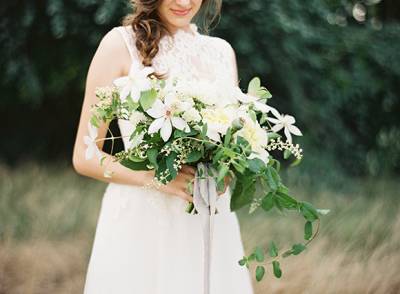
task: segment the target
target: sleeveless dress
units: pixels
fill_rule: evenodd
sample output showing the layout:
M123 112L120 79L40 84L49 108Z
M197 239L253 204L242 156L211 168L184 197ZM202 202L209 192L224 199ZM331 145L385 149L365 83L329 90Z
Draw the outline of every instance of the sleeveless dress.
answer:
M184 212L188 201L156 190L138 186L109 183L103 197L85 282L84 294L203 294L203 233L200 215L194 215ZM235 83L236 68L233 62L233 50L230 44L222 38L204 35L199 33L195 24L191 22L189 31L179 29L171 36L163 36L159 44L159 51L153 61L153 66L157 73L168 71L168 78L179 77L195 81L207 79L211 82L222 83ZM249 269L238 264L244 253L239 224L236 213L230 211L230 192L228 188L225 193L218 198L217 207L219 213L215 215L212 251L210 290L211 294L254 294ZM132 62L139 62L140 58L135 46L135 34L130 26L113 27L121 34L129 51ZM130 121L118 120L122 136L129 135L134 129ZM130 142L124 137L125 150L129 147Z

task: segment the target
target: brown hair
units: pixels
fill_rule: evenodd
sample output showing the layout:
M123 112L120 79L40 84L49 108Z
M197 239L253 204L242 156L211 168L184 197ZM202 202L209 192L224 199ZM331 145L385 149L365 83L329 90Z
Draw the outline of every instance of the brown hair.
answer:
M170 33L160 18L157 10L162 0L131 0L131 4L133 9L132 13L125 16L122 21L122 25L130 25L135 33L135 45L139 53L143 59L142 64L145 66L152 66L152 59L155 57L159 50L159 40L165 35ZM219 22L220 13L222 4L222 0L203 0L200 8L194 18L194 22L198 24L200 29L206 34L209 34L210 26L217 17ZM155 73L154 75L158 78L164 78L164 74Z

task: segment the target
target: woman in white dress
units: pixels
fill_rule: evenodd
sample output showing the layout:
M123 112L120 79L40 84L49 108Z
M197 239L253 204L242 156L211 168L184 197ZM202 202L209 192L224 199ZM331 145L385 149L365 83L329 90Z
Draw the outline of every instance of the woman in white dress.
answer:
M231 83L238 86L238 78L234 51L228 42L220 38L199 33L197 25L191 21L197 13L204 13L208 8L214 17L219 14L221 1L205 0L144 0L134 1L135 13L126 17L122 25L111 30L103 37L91 63L88 73L84 100L73 155L73 167L80 174L109 183L104 194L85 282L84 294L204 294L203 277L204 270L202 225L200 216L186 213L185 208L193 198L187 190L187 182L194 178L194 168L185 165L174 181L157 189L148 187L154 175L151 171L133 171L112 160L113 156L101 151L102 156L106 156L109 163L107 169L114 171L111 178L104 177L104 166L100 166L97 158L85 159L85 145L83 140L90 116L90 106L97 102L94 94L96 87L111 85L116 78L128 75L131 65L152 66L157 73L167 78L178 77L196 82ZM253 294L250 272L246 268L237 264L244 254L238 219L235 212L230 211L230 192L229 187L217 200L218 212L215 216L212 249L210 294ZM129 136L133 129L131 121L118 120L121 136ZM107 127L104 123L98 130L98 138L106 137ZM123 137L125 150L130 147L127 137ZM101 141L97 144L100 150L103 146Z

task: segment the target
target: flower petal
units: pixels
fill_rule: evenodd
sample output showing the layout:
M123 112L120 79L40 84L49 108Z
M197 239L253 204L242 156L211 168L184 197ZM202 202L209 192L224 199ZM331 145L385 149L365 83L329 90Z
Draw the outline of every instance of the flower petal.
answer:
M188 128L188 123L187 125L186 121L179 117L172 117L171 119L172 125L176 128L180 130L183 130Z
M140 89L136 87L132 87L130 93L131 97L133 102L138 102L140 98L141 94L141 93Z
M170 119L165 119L165 121L161 129L161 131L160 133L163 140L166 141L170 138L172 131L172 127Z
M170 92L168 93L167 93L164 99L165 106L166 105L170 106L174 101L175 99L175 93L171 92Z
M220 142L221 140L219 133L216 131L211 129L207 129L207 137L217 142Z
M165 117L162 117L158 118L151 123L148 130L148 134L151 134L156 132L163 126L165 119Z
M125 86L128 82L129 78L126 76L118 78L116 78L113 82L113 84L117 87L121 88Z
M98 129L91 124L89 120L88 123L88 125L89 137L94 140L97 137L98 133Z
M279 120L282 120L283 119L279 112L274 108L272 107L270 107L270 110L273 115Z
M283 124L279 124L281 123L277 124L274 126L273 126L271 130L276 133L282 129L283 128Z
M141 74L146 77L150 74L154 72L155 71L153 67L149 66L144 67L141 71Z
M282 123L277 119L269 117L267 117L267 120L275 124L277 124Z
M256 109L264 113L268 113L271 109L271 107L263 103L258 101L254 101L254 105Z
M285 121L289 124L294 124L295 122L295 118L293 116L289 115L285 115L284 117Z
M88 136L85 135L83 138L84 142L86 145L90 145L93 141L93 139Z
M122 101L126 99L130 93L131 90L129 86L127 84L125 87L124 86L120 92L120 98Z
M289 125L291 126L288 126L289 131L293 134L298 136L302 136L302 134L300 130L301 129L299 129L295 126L293 125Z
M85 159L88 160L92 158L94 153L94 150L92 145L88 145L87 149L86 147L85 155Z
M159 118L165 115L165 106L163 102L161 100L157 99L153 104L151 108L146 111L148 114L154 118Z
M290 143L292 143L292 138L290 132L288 128L285 128L284 131L286 138L287 136L287 141Z

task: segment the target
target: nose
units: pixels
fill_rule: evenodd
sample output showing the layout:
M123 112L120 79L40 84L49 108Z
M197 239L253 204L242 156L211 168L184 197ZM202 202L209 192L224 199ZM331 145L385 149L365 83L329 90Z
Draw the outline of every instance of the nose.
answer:
M187 7L190 3L190 0L176 0L176 3L181 6L183 7Z

